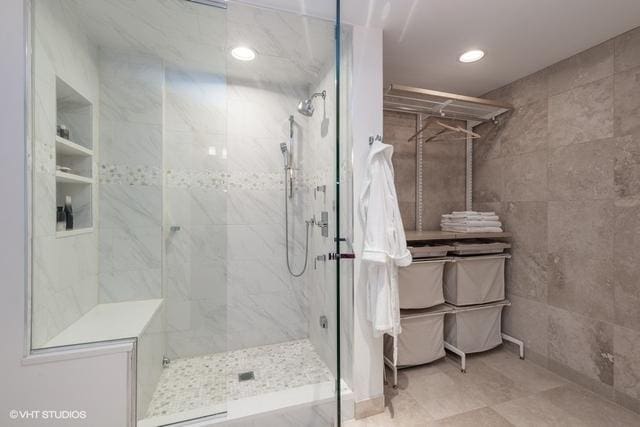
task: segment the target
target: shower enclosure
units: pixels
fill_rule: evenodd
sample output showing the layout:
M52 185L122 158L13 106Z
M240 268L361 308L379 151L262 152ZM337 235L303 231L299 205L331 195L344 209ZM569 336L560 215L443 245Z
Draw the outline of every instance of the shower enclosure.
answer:
M339 258L351 239L350 133L347 119L339 117L339 105L347 105L350 76L350 30L338 23L335 5L322 18L262 7L238 1L138 0L32 0L32 223L31 326L31 351L67 351L83 344L135 339L137 357L136 414L138 426L158 426L206 417L223 424L260 425L278 416L277 425L335 425L350 412L352 301L351 264Z

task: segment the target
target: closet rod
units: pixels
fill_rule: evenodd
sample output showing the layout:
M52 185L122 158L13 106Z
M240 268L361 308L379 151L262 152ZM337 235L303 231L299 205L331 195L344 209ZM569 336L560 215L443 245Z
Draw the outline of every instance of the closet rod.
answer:
M458 127L450 126L441 122L438 120L433 118L429 118L424 126L408 139L408 142L412 141L420 135L434 122L443 128L442 130L427 139L423 140L423 144L446 132L456 132L461 133L472 138L479 138L482 136L472 131Z

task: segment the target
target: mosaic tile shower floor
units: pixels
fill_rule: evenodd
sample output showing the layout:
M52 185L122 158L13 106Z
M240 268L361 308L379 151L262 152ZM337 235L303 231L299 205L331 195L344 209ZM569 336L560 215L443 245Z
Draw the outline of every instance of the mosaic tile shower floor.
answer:
M234 400L332 380L332 374L314 350L311 342L307 339L196 357L173 360L169 366L164 369L153 396L146 415L148 417L172 414L223 403L230 400ZM253 371L256 379L239 382L238 374Z

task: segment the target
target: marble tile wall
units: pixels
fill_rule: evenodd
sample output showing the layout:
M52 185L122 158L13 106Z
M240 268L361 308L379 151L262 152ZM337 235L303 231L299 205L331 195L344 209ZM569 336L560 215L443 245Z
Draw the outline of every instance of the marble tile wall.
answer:
M98 294L97 232L70 237L56 238L55 214L56 210L55 157L56 115L56 75L93 103L93 123L97 123L99 87L98 82L97 49L79 29L79 19L74 10L61 0L34 2L34 46L33 77L34 87L32 159L33 169L33 266L32 289L32 345L39 348L97 304ZM94 126L93 142L97 144L97 126ZM97 197L93 194L94 217Z
M640 337L640 292L637 248L640 232L640 156L640 102L637 95L640 76L640 29L635 29L490 93L485 97L511 102L516 108L498 128L484 126L480 131L485 137L477 143L474 155L474 208L496 210L501 216L507 230L513 232L513 257L508 268L508 296L513 304L504 315L504 331L525 340L530 358L636 411L640 411L640 357L637 344Z
M311 279L309 294L309 337L317 353L335 375L336 369L336 324L337 318L336 263L332 261L320 261L314 264L313 260L317 255L328 254L335 251L334 237L336 232L335 216L336 212L336 189L334 184L335 170L336 111L337 103L335 97L335 67L331 66L325 69L322 77L310 88L309 93L327 91L326 100L316 98L316 111L312 117L308 118L298 115L301 121L305 121L309 135L308 143L302 148L309 167L322 172L322 178L314 185L326 185L326 193L319 192L317 198L310 197L313 210L310 214L319 218L322 211L329 212L329 237L322 237L318 227L313 227L310 254L312 263L307 274ZM330 322L327 329L320 328L319 316L326 316Z
M162 298L162 254L162 148L163 96L164 74L162 60L147 55L104 48L100 48L99 61L100 85L100 159L99 172L100 203L99 207L100 229L99 252L100 256L99 299L101 303Z
M297 116L306 121L309 138L303 149L307 168L314 171L315 179L313 185L326 185L326 193L317 193L317 197L311 199L312 214L318 218L321 211L329 212L329 237L322 237L319 229L314 226L310 255L311 268L307 274L311 279L308 301L309 319L309 337L316 351L335 376L337 371L337 313L340 312L341 378L350 386L352 376L353 296L353 263L347 260L340 262L340 304L337 303L336 261L329 261L313 263L315 256L335 251L336 220L340 221L340 236L348 240L341 244L341 251L350 252L349 242L353 242L353 203L351 161L351 139L349 117L344 110L348 104L351 81L351 33L349 28L344 28L342 36L341 85L340 104L343 109L340 116L340 194L338 199L335 186L336 164L336 117L338 104L335 96L335 65L326 67L321 78L311 86L310 93L328 91L324 102L318 99L314 116L307 119ZM323 315L329 319L328 329L321 328L319 318ZM339 218L335 218L338 201L340 205Z
M286 270L284 238L284 189L282 156L279 145L288 136L288 118L301 98L307 96L307 89L299 86L221 77L217 75L183 70L177 67L168 67L166 73L165 140L166 216L167 226L178 225L181 231L166 235L167 265L167 281L166 285L168 352L170 357L184 357L269 344L303 338L308 335L307 280L292 278ZM304 215L311 216L305 208L309 195L309 186L305 184L306 162L299 152L298 190L290 206L291 250L294 268L299 270L304 253ZM296 125L296 136L304 145L307 136L303 124Z
M218 174L221 183L227 174L225 137L226 125L226 79L218 74L199 72L170 65L165 69L165 120L163 124L164 148L165 209L164 213L166 262L165 298L166 314L167 353L170 358L185 357L226 350L227 329L226 310L227 251L228 233L226 227L227 200L224 189L212 184L215 180L203 178L205 173ZM172 227L179 227L179 231L170 231Z

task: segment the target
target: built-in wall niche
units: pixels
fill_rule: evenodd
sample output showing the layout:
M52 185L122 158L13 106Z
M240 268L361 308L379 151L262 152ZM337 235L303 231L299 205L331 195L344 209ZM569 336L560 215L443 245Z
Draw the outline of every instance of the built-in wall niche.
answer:
M93 107L90 101L83 96L70 85L57 76L56 81L56 133L55 137L56 169L56 207L64 207L68 196L71 200L73 216L73 228L57 229L57 237L64 237L93 231L92 200L94 178L93 163ZM53 213L57 218L57 211Z

